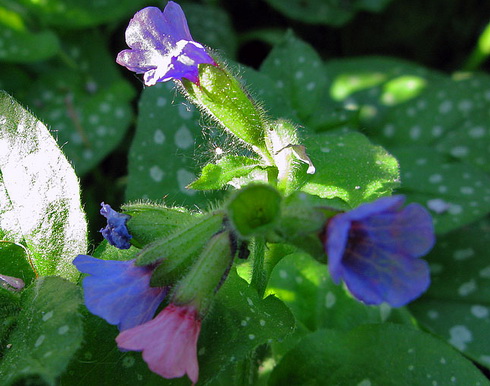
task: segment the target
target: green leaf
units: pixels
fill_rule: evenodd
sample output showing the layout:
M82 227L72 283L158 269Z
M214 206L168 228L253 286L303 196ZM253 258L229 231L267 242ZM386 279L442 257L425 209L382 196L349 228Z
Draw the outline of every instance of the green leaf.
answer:
M62 374L71 358L78 349L82 341L83 330L81 316L77 310L81 300L79 289L73 284L57 277L46 277L36 280L22 295L22 309L18 316L17 325L8 338L10 348L5 350L3 359L0 365L0 377L5 385L30 383L55 385L56 379Z
M221 50L226 57L235 57L237 46L237 39L229 14L222 8L213 6L209 4L204 5L198 4L190 4L186 3L182 5L192 35L195 40L210 47L215 50Z
M48 25L64 28L84 28L119 20L125 17L129 18L134 13L146 2L143 0L111 0L82 2L75 0L60 0L40 1L20 0L19 2Z
M312 24L326 24L332 26L342 26L351 20L357 12L365 10L372 12L379 12L385 8L392 0L355 0L347 2L337 1L309 0L290 0L286 1L276 0L267 0L268 3L286 16L293 19Z
M298 187L304 192L317 195L324 198L340 198L348 203L353 208L366 201L371 201L382 196L390 194L399 184L398 161L380 146L374 145L364 136L359 133L352 132L344 134L319 134L308 137L303 141L308 154L316 168L316 173L312 175L307 175L303 168L296 171Z
M402 187L399 192L406 194L410 200L424 204L432 213L435 225L437 233L445 233L475 221L481 218L490 212L490 178L477 167L461 162L449 160L429 147L417 146L409 146L402 148L394 149L394 153L399 160L401 167Z
M445 339L456 348L462 351L469 357L490 369L490 331L487 327L490 323L490 264L488 258L488 246L490 242L490 235L488 231L489 223L486 219L470 226L461 228L441 237L433 250L427 257L431 267L432 283L427 293L421 298L410 305L410 309L419 322L435 334Z
M82 175L92 169L120 144L133 119L133 113L130 103L136 93L130 84L122 79L113 57L109 56L106 39L98 32L88 32L81 35L68 35L66 39L67 49L66 61L72 66L53 65L46 68L29 88L29 93L25 101L42 120L56 132L57 141L74 165L78 175Z
M151 372L139 353L135 352L121 352L117 347L115 339L118 334L117 327L110 325L104 320L85 311L84 324L84 337L82 346L70 363L67 370L61 377L60 384L86 386L86 385L143 384L147 386L176 385L189 385L189 381L185 378L167 380Z
M273 296L262 299L258 296L256 290L252 288L232 270L228 278L218 294L209 316L204 320L198 348L200 367L200 379L205 385L213 382L228 366L237 364L243 359L254 349L262 344L284 338L294 330L294 318L286 306L279 300Z
M44 125L7 94L2 92L0 98L0 226L4 234L5 240L23 244L29 251L32 264L39 275L57 274L66 278L77 279L78 273L71 262L76 255L85 253L87 246L85 217L81 207L78 181L73 169L60 150Z
M129 170L126 200L145 199L161 200L164 196L169 203L190 206L194 204L207 204L212 195L185 188L195 179L198 171L196 164L196 149L203 144L203 130L200 126L199 112L174 91L172 84L159 84L143 89L139 104L139 112L136 131L129 154Z
M10 332L15 325L17 321L17 316L21 309L20 299L20 295L12 291L6 289L0 286L0 320L2 321L0 324L0 359L3 355L3 350L8 347L8 337Z
M293 108L300 118L304 120L314 113L318 106L319 101L327 83L327 79L320 56L316 53L312 47L295 37L292 33L288 33L281 44L277 45L262 64L261 71L275 81L275 87L290 100Z
M324 70L328 77L328 83L320 101L320 107L308 121L308 126L318 131L328 130L345 125L350 128L357 128L365 131L366 127L370 128L369 135L376 135L385 124L385 116L392 106L414 99L430 86L431 82L437 82L444 78L441 74L410 62L388 57L357 57L355 58L335 59L327 61ZM387 130L394 131L391 125Z
M24 281L26 286L30 284L35 277L35 274L29 262L30 260L29 251L21 245L6 241L0 241L0 274L7 275L13 277L19 278Z
M31 32L24 28L20 29L10 28L5 22L2 17L7 10L0 8L1 15L0 18L0 43L4 43L0 45L0 60L10 62L19 63L34 62L44 60L53 56L59 51L60 45L58 37L52 31L41 31Z
M211 163L206 165L202 170L200 177L189 185L188 188L200 190L205 190L220 189L235 178L245 177L251 173L256 169L265 169L266 167L258 160L243 156L225 156L213 164Z
M488 124L490 101L488 90L490 86L490 76L483 74L470 74L463 76L451 78L447 77L428 80L424 90L413 98L388 110L381 124L370 125L372 134L379 138L382 143L391 146L412 145L410 144L435 146L438 151L473 164L487 171L490 170L487 160L490 146L490 129Z
M298 321L309 331L313 331L323 328L331 328L347 331L359 325L371 323L381 323L387 321L411 324L406 312L402 309L393 309L387 305L377 306L367 306L353 298L343 286L334 284L328 273L327 266L316 261L306 254L302 253L294 253L285 257L275 266L270 279L267 293L275 295L289 306Z
M348 332L333 330L320 330L310 334L301 340L295 348L288 353L273 371L269 381L269 385L315 385L319 384L344 385L399 385L401 381L405 384L416 385L448 385L458 383L470 385L489 385L488 381L480 371L468 360L445 343L426 333L401 325L382 324L384 325L365 325Z

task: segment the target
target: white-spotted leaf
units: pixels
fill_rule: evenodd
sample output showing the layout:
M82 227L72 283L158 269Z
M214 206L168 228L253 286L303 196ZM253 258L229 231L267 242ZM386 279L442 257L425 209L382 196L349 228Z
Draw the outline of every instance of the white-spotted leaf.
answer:
M51 275L55 274L72 279L78 278L78 274L71 262L76 255L85 253L87 248L85 216L81 208L78 180L71 166L44 125L3 91L0 95L0 228L4 234L2 239L22 244L27 248L32 264L39 275Z

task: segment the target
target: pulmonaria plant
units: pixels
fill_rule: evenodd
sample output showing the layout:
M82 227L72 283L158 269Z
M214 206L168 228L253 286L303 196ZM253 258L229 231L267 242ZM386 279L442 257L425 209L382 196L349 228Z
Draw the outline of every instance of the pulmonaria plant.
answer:
M375 305L385 302L395 307L402 306L421 295L430 284L428 264L421 259L434 245L434 231L430 214L419 204L404 205L404 196L383 197L349 211L332 208L327 204L302 204L297 222L286 219L294 210L287 206L292 193L301 191L300 179L315 173L315 167L300 139L294 124L283 120L271 121L242 88L241 83L213 58L205 47L192 39L183 11L175 2L169 2L163 12L152 6L137 12L126 29L126 41L130 48L119 53L117 62L132 71L144 74L144 82L148 86L174 79L186 96L258 155L260 159L242 156L225 160L232 166L229 180L212 181L209 185L223 187L228 183L238 188L226 201L207 213L184 213L152 204L129 213L118 213L103 202L101 212L107 219L107 226L100 231L112 246L134 252L128 261L102 260L80 254L73 262L80 272L88 275L83 280L86 307L94 314L117 326L121 330L115 341L121 350L140 351L150 370L165 378L187 376L195 384L199 378L197 347L201 327L218 291L228 276L236 253L240 256L251 256L253 270L250 284L261 297L265 292L269 273L280 258L273 263L264 261L269 243L297 245L293 241L304 238L317 244L322 262L328 255L328 268L334 283L345 282L348 289L355 297L366 304ZM222 177L222 165L206 165L207 175ZM137 223L141 213L154 213L158 220L152 223L147 220ZM302 177L297 177L300 163L309 164ZM238 181L245 176L243 186ZM146 226L149 234L142 235ZM158 233L155 227L164 227ZM160 307L164 308L155 316Z

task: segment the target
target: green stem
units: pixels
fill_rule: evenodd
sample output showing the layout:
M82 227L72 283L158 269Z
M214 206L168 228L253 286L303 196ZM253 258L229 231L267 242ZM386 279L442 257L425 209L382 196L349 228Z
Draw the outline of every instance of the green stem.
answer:
M256 289L260 297L263 297L264 295L267 284L267 274L264 268L265 245L265 241L263 237L257 235L252 241L252 245L253 267L251 282L250 285Z

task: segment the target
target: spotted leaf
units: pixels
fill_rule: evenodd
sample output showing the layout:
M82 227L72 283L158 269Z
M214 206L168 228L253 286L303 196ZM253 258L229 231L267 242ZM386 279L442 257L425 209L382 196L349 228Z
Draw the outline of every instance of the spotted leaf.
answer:
M136 134L133 140L129 155L129 172L126 199L131 200L143 198L154 199L164 199L173 204L191 205L204 202L210 196L192 189L188 189L187 185L194 181L199 171L196 166L197 148L201 146L205 129L200 126L200 113L173 89L173 84L160 84L144 89L140 99Z
M374 324L360 326L348 332L336 330L319 330L308 335L300 341L296 347L287 354L273 371L269 380L269 385L290 385L321 384L366 386L371 385L398 385L401 379L405 384L418 385L448 385L461 383L475 385L487 385L489 380L467 359L444 342L427 333L406 326L390 324Z
M68 363L81 344L83 335L81 315L76 311L81 302L80 291L75 285L58 277L44 277L37 280L27 289L23 292L21 300L21 310L18 315L16 327L10 334L7 340L9 346L3 348L3 357L0 366L0 377L4 385L32 383L54 385L56 380L65 369Z
M490 235L488 231L490 224L486 219L472 225L452 232L439 239L438 243L434 249L427 257L431 267L432 277L432 285L424 296L410 305L410 309L420 322L432 332L445 339L457 349L462 351L472 359L484 366L490 368L490 332L488 328L490 321L490 260L487 252L490 241Z
M490 212L490 178L477 167L461 162L449 160L429 147L414 146L393 149L394 153L398 157L401 167L401 176L402 184L400 192L406 194L409 200L418 202L426 206L433 216L436 232L444 233L478 220Z
M381 196L389 194L399 185L398 164L396 159L381 147L371 144L367 138L359 133L351 132L343 134L320 134L307 137L303 143L310 158L317 169L315 174L307 176L305 168L294 170L297 175L297 183L301 190L325 198L340 198L347 202L350 206L354 207L365 201L371 201Z

